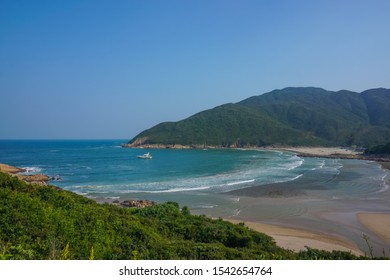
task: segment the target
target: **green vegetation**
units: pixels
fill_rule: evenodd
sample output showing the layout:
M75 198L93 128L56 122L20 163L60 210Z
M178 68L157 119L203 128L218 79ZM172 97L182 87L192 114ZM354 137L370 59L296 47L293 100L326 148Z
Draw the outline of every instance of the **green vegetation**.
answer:
M215 220L202 216L192 215L186 206L181 211L177 203L170 202L141 209L126 209L107 204L101 205L92 200L52 186L40 186L27 183L0 172L0 259L167 259L357 259L351 253L338 251L328 252L311 249L297 253L277 247L272 237L249 229L244 224L234 225L221 219Z
M281 90L277 90L258 96L252 97L235 104L227 104L201 112L181 121L162 123L137 135L129 144L156 144L171 145L175 144L188 145L207 145L229 147L276 145L294 145L317 146L336 145L349 146L353 145L362 146L376 145L388 142L390 137L390 90L384 89L374 89L359 93L344 90L337 92L327 91L322 89L310 88L288 88Z
M389 143L382 145L378 145L370 148L365 151L366 154L371 155L390 155L390 141Z

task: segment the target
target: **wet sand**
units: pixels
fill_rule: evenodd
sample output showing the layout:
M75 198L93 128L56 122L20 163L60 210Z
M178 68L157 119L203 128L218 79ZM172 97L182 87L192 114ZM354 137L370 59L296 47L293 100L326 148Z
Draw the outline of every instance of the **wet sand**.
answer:
M369 250L363 238L363 234L368 236L371 244L374 248L374 255L382 257L382 250L389 251L390 239L390 214L388 185L390 181L384 175L381 190L377 194L371 193L364 194L366 190L363 183L350 186L352 193L345 193L341 195L327 196L315 191L333 186L332 182L320 182L316 176L308 177L306 176L293 181L255 186L229 192L228 194L239 198L240 203L237 203L238 214L233 218L244 222L249 227L267 234L273 237L279 246L297 251L304 250L305 246L329 251L336 250L351 251L355 254L366 254ZM341 148L326 148L296 147L283 149L274 149L294 152L309 157L332 157L346 159L352 158L361 159L359 153ZM360 174L359 169L352 172L353 162L348 160L344 164L348 163L352 167L345 167L339 178L347 183L350 176L356 180L357 176L369 176ZM384 169L389 169L390 162L377 162ZM372 214L371 212L382 212L382 214ZM356 191L361 193L354 197ZM374 164L367 161L368 166Z
M357 215L358 219L365 227L378 236L388 244L390 245L390 214L388 213L358 213Z
M240 221L238 220L228 219L229 222L235 223L244 222L246 226L252 229L266 234L273 237L278 246L298 252L299 251L306 250L306 247L329 251L338 250L351 252L356 255L365 255L353 242L337 237L318 232L300 229L278 226L261 223Z

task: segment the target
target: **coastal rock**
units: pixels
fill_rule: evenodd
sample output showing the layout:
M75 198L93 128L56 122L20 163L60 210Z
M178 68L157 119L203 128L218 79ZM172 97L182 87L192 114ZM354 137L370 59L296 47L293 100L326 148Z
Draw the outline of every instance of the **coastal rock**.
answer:
M3 172L9 174L14 174L23 172L27 172L26 171L25 169L15 167L10 165L5 164L1 164L0 162L0 172Z
M114 204L118 205L118 204L123 207L134 208L144 208L150 206L156 205L157 203L153 201L145 200L127 200L120 203L117 202Z
M42 185L47 185L47 183L49 180L49 176L48 176L44 174L37 174L29 175L15 174L15 176L28 183L32 183Z
M137 139L134 142L122 145L122 147L140 147L144 145L144 144L148 139L148 137L141 137Z
M56 176L50 176L49 179L51 181L62 181L62 178L58 175L54 175Z
M0 171L19 178L20 179L28 183L32 183L40 185L46 185L49 180L49 176L48 176L44 174L38 174L28 175L20 174L18 173L26 172L26 170L21 168L16 167L5 164L0 164Z

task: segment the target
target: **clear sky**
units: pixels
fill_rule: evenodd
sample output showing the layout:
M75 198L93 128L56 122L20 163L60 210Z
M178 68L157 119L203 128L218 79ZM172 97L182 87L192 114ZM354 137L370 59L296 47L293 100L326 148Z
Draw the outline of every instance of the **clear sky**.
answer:
M193 114L225 103L236 102L251 96L290 86L314 86L332 90L346 89L360 92L370 88L390 87L390 1L296 0L219 1L209 0L179 1L124 0L109 1L0 0L0 139L26 139L113 138L130 139L143 130L164 121L177 121Z

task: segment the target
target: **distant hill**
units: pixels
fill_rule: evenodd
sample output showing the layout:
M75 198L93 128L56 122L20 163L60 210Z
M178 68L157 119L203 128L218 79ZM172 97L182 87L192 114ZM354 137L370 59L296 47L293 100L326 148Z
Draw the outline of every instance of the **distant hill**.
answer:
M140 133L129 142L128 146L156 145L169 146L177 145L194 146L210 146L235 147L277 145L288 145L323 146L338 145L347 146L356 145L365 147L390 142L390 90L381 88L368 90L360 93L344 90L335 92L313 87L302 87L294 88L290 87L280 90L276 90L235 103L226 104L196 114L178 122L164 122Z

